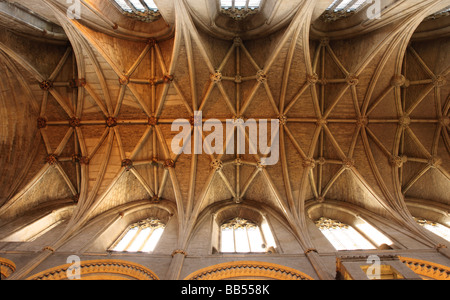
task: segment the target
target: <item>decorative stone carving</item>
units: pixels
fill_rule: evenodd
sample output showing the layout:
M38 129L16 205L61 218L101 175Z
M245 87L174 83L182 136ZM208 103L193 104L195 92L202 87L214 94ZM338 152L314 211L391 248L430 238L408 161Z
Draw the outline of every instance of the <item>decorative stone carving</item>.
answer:
M78 118L74 117L69 120L69 124L72 128L76 128L81 126L81 120Z
M403 128L407 128L411 123L411 120L409 116L405 115L399 118L399 125L403 127Z
M325 202L325 198L322 196L318 196L316 199L317 202L321 203Z
M222 81L222 73L218 71L215 71L217 72L213 74L212 73L210 77L212 82L217 83Z
M314 252L318 253L317 249L313 248L309 248L307 249L306 249L304 253L306 254L304 255L307 255L312 252Z
M287 124L287 120L288 120L287 116L285 114L281 114L278 116L279 122L280 120L280 125L284 126L285 125Z
M259 8L244 8L246 7L240 8L235 7L233 8L223 8L219 11L223 14L237 21L243 20L244 19L251 15L253 15L259 12Z
M42 251L49 251L53 253L55 252L55 249L49 246L47 246L43 248Z
M129 76L121 76L119 79L120 86L121 85L128 85L130 81L130 80Z
M128 159L124 159L122 162L121 166L125 168L126 171L130 171L133 166L133 164L132 160Z
M79 163L81 158L81 155L79 154L73 154L72 157L72 162L75 163Z
M83 156L79 159L79 163L82 165L87 165L91 162L90 161L89 157Z
M47 163L52 166L56 164L57 164L58 160L58 156L54 154L49 154L51 155L48 155L46 159L46 163Z
M151 46L149 47L153 47L156 46L157 42L157 40L153 38L149 38L151 39L148 39L147 44Z
M327 125L328 121L326 118L318 118L316 122L317 126L321 126L322 128L322 126Z
M315 160L313 159L315 158L307 158L305 159L304 159L302 164L304 168L311 168L311 169L315 168L316 164Z
M153 117L149 117L148 120L148 125L151 126L156 126L158 124L158 120L157 118L152 116Z
M108 117L106 121L106 123L107 127L112 128L117 126L118 125L117 120L116 118L112 117Z
M260 171L262 171L266 166L261 163L261 161L258 161L257 164L256 168Z
M174 250L172 254L172 257L177 256L175 255L180 254L184 256L187 256L187 252L183 250L179 249L175 250Z
M323 46L325 46L329 45L330 40L329 37L322 37L320 40L320 44Z
M342 228L346 229L350 226L339 221L330 219L329 218L321 217L320 219L315 222L316 226L320 229L322 230L325 229L333 229Z
M7 278L13 273L16 271L16 267L14 263L11 261L7 259L3 258L0 257L0 275L1 279Z
M308 74L307 77L307 82L311 84L316 84L319 80L319 76L315 73L311 74Z
M445 85L446 85L446 81L445 77L444 77L440 75L439 75L434 78L433 79L433 84L437 87L441 87Z
M175 164L175 162L171 159L169 159L165 161L164 164L164 168L168 169L170 168L174 168Z
M238 278L244 278L248 276L250 278L267 278L281 280L313 280L313 278L303 273L291 268L283 266L265 262L239 261L235 261L205 268L193 273L186 278L186 280L216 280Z
M53 87L53 82L48 80L44 80L44 81L40 83L40 88L45 91L48 91L52 89Z
M169 74L165 74L163 78L164 83L170 83L174 80L174 76Z
M159 204L161 201L160 197L157 195L155 195L150 198L150 202L153 204Z
M404 162L405 164L407 160L407 157L405 156L400 156L394 155L396 156L391 156L389 160L391 166L399 168L403 166Z
M138 20L142 22L149 23L159 20L161 18L161 14L158 9L158 11L157 11L150 9L143 11L134 11L132 12L122 11L125 16Z
M212 170L215 170L217 172L221 171L223 168L223 162L220 160L216 160L212 161L210 165Z
M237 46L241 46L242 44L242 39L239 37L235 37L233 41L234 45Z
M262 70L259 70L256 75L256 80L260 83L265 83L263 82L267 81L267 77L266 73Z
M369 121L367 116L360 116L359 118L358 116L357 123L356 121L357 126L362 127L364 127L368 125Z
M399 256L400 261L402 262L414 272L419 275L427 277L438 280L450 280L450 268L446 266L417 259Z
M320 18L323 22L328 23L334 22L341 19L349 17L355 14L355 11L347 10L327 10L327 11L323 13L320 17Z
M354 74L348 74L347 78L346 76L346 81L348 85L352 86L356 86L359 82L359 81L358 77Z
M79 79L78 78L70 80L69 85L72 88L77 88L86 86L87 83L85 78L81 78Z
M352 169L354 167L354 163L355 163L354 159L349 158L345 158L344 160L343 158L342 164L345 169L348 170Z
M41 117L37 119L37 127L38 129L42 129L47 127L47 120L45 118L41 118Z
M125 279L146 280L159 280L159 278L150 270L140 265L128 261L114 260L99 260L97 261L85 261L81 263L80 270L80 274L82 278L85 276L89 278L96 278L96 276L101 279L116 279L121 277ZM41 272L27 279L29 280L63 280L67 279L67 271L73 264L67 264L60 266Z
M432 156L428 158L428 160L427 164L432 168L436 168L440 165L442 161L439 157L435 156Z

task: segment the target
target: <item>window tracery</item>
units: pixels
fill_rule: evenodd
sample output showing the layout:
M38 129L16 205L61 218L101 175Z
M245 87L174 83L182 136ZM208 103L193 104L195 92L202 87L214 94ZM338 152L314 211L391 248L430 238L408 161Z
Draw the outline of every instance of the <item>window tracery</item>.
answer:
M27 224L23 224L23 226L19 226L18 230L13 232L4 238L0 239L1 242L32 242L43 236L60 225L64 224L70 217L73 211L74 206L70 206L58 209L57 209Z
M353 227L349 225L336 220L329 219L329 218L322 217L316 221L316 225L319 229L336 249L337 250L348 250L371 249L376 249L376 247L367 240L357 231Z
M354 14L363 8L367 4L373 1L361 0L335 0L327 9L321 18L325 22L331 22L339 20L350 16Z
M125 16L133 18L143 22L147 22L149 23L158 20L161 16L159 10L153 0L113 0L114 3Z
M267 244L264 233L259 226L251 221L237 217L224 223L221 227L221 252L226 253L262 253L267 251Z
M261 0L221 0L220 3L222 13L236 20L241 20L251 15L258 13L260 10L261 4Z
M422 218L414 218L419 225L439 236L447 240L448 241L450 241L450 228L439 223Z

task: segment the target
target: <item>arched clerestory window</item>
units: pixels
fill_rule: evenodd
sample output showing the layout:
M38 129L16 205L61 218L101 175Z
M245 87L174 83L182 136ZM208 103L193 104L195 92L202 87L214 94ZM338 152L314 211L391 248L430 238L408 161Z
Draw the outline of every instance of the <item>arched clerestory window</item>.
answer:
M422 218L414 218L418 224L433 233L439 236L448 241L450 241L450 228L442 224Z
M246 18L247 16L255 14L259 12L261 8L261 0L220 0L220 4L221 12L226 15L236 20L241 20Z
M247 219L237 217L223 223L220 228L220 252L225 253L263 253L268 251L275 246L275 242L269 227L266 223L261 224L261 226Z
M344 250L357 250L376 249L382 245L393 245L392 241L372 226L366 222L356 223L357 229L347 224L341 222L337 220L333 220L325 217L322 217L316 221L316 225L337 251Z
M74 205L69 206L53 210L37 218L25 218L25 223L19 218L14 222L6 226L8 234L4 237L0 232L0 242L32 242L43 236L60 225L61 225L69 221L74 209ZM32 221L27 222L28 219ZM11 230L8 229L10 225Z
M113 0L113 4L125 15L132 18L136 19L140 21L149 23L160 19L161 15L158 8L153 0Z
M110 251L119 252L139 252L148 253L153 252L157 245L164 231L166 225L159 220L155 218L149 218L144 220L140 221L129 226L127 229L121 236L113 245L110 249Z

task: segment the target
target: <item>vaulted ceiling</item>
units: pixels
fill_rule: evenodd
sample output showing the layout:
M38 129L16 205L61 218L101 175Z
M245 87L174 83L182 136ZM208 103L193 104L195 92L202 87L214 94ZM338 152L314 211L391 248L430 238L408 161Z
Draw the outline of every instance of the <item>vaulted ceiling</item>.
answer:
M1 121L0 226L24 215L70 205L76 206L66 232L53 246L59 247L75 232L102 213L121 210L142 200L174 207L179 224L180 250L185 247L200 215L213 205L222 202L249 202L269 208L291 227L306 249L311 244L306 227L305 203L334 201L362 208L404 226L425 240L430 241L415 224L406 206L405 198L417 198L447 207L450 203L449 146L449 18L424 19L450 5L448 0L416 0L382 1L384 10L380 18L368 20L364 10L344 20L325 22L320 17L332 0L263 1L262 12L243 21L234 21L218 12L218 0L155 0L163 18L146 24L127 17L108 1L81 0L81 19L70 18L65 0L20 1L21 9L30 13L11 18L14 1L2 1L0 45L0 117ZM171 131L171 123L178 118L190 120L196 110L201 110L205 119L280 119L280 162L273 166L260 166L260 155L174 155L170 147L176 132Z

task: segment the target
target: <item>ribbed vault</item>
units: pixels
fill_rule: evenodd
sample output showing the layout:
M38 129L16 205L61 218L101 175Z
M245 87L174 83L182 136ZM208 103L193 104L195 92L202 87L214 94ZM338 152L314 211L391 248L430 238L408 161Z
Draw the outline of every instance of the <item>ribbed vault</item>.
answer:
M419 241L430 247L437 243L415 224L405 204L405 197L424 198L449 205L449 74L448 39L442 38L427 42L411 39L417 28L427 16L449 5L448 1L398 1L382 19L371 20L361 36L356 34L359 27L335 30L317 26L318 9L323 11L331 1L296 0L287 7L267 0L266 5L278 6L268 22L258 27L258 19L252 21L253 29L243 33L215 26L205 30L205 23L210 12L196 9L201 1L156 1L167 24L162 20L147 26L118 14L106 1L82 1L82 20L68 18L66 1L46 0L38 7L32 0L23 3L62 27L69 42L65 44L28 41L2 28L0 43L0 74L1 160L0 226L42 205L63 199L77 203L74 213L64 232L50 247L57 250L94 218L120 206L145 199L152 203L168 201L175 205L178 224L178 249L185 249L203 211L212 204L224 201L240 203L250 201L275 211L291 229L315 267L318 263L306 223L305 201L343 201L361 207L411 231ZM261 155L192 155L171 153L171 142L176 133L171 131L172 122L182 117L195 123L194 111L202 111L204 119L279 119L280 159L275 166L261 166ZM21 279L52 252L44 250L29 266L13 275ZM213 1L205 1L205 10L211 10ZM222 144L227 145L230 136L225 136ZM327 277L316 267L319 277Z

